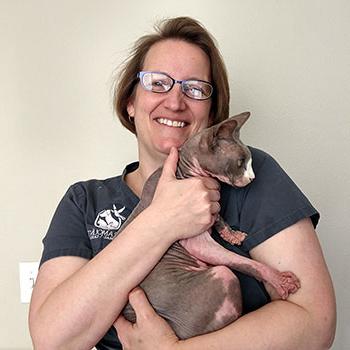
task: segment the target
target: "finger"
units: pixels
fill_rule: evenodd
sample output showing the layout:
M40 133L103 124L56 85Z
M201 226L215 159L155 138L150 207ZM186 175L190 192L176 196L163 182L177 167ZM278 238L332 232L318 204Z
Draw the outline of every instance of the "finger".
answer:
M164 163L162 173L162 177L169 178L174 178L176 177L176 173L178 158L178 150L174 147L172 147L168 156Z
M214 215L218 214L220 211L221 207L219 203L217 202L213 202L212 204L211 202L210 211L212 215Z
M210 233L211 235L211 231L212 225L213 227L218 217L218 214L212 214L212 219L211 221L209 230L208 230Z
M126 320L122 314L120 314L116 321L115 321L113 325L116 329L118 333L122 333L127 332L132 328L132 323Z
M210 201L214 202L218 202L219 201L221 196L220 195L220 191L216 190L211 190L209 193L209 197Z
M141 319L146 319L155 315L155 311L149 302L145 294L141 288L137 287L129 294L129 301L135 312L137 321Z
M207 189L218 190L220 190L220 183L216 180L214 178L208 177L204 177L202 178L204 185L205 185Z

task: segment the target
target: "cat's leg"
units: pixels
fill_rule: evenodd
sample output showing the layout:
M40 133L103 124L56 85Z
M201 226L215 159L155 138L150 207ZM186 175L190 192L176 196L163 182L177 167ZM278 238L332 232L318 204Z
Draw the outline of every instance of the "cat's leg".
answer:
M178 280L177 292L182 290L180 297L176 299L174 297L174 291L170 291L171 299L172 309L162 310L160 313L169 323L172 328L180 339L185 339L215 331L222 328L231 323L241 316L242 312L242 299L240 285L239 281L235 274L226 266L208 266L206 270L202 268L191 271L191 267L188 268L188 278Z
M210 266L191 257L181 245L181 249L177 247L171 247L165 255L141 284L141 288L145 291L148 299L157 313L167 321L180 339L185 339L217 330L229 324L238 318L242 312L242 301L239 280L227 266ZM135 313L129 303L123 311L124 316L131 322L135 322Z
M214 224L214 226L216 230L224 240L233 245L240 245L247 235L246 233L237 230L233 230L224 220L221 216L219 216Z
M253 277L262 282L266 283L273 288L281 299L287 299L290 293L295 293L300 287L299 279L291 272L281 272L269 266L251 259L242 256L226 249L213 240L208 231L204 233L189 239L181 240L180 243L190 254L207 263L214 265L224 265Z
M143 188L141 198L139 202L122 226L118 233L119 234L138 216L141 212L149 206L152 201L156 188L158 182L161 175L162 168L159 168L148 178Z

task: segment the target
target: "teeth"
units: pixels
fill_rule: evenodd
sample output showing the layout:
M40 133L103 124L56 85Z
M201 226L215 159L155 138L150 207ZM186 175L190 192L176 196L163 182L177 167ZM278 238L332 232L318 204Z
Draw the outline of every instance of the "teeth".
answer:
M168 119L164 118L158 118L157 121L161 124L168 125L166 126L182 128L185 126L185 122L181 121L172 121Z

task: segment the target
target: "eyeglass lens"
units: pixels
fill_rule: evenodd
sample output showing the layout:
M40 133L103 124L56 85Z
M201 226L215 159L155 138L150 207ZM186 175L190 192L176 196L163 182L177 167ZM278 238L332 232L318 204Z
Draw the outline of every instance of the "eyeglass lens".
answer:
M198 80L190 80L176 81L166 74L157 72L140 72L139 75L142 85L146 90L158 93L163 93L169 91L173 86L176 82L181 83L183 93L184 93L189 97L195 99L206 99L210 97L213 89L211 85L207 82L202 81Z

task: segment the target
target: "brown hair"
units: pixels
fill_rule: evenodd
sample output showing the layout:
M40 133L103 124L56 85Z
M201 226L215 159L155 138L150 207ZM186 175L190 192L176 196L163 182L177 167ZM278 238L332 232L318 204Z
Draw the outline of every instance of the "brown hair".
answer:
M163 21L154 27L156 33L143 36L137 40L118 77L115 79L113 89L113 107L122 124L136 135L135 125L129 118L127 108L130 98L133 94L137 83L137 73L142 70L143 64L146 56L151 46L158 42L168 39L179 39L198 46L208 55L210 62L211 77L214 88L214 92L212 96L211 115L212 115L211 124L215 124L227 118L229 114L229 100L230 98L228 81L226 69L221 55L217 47L214 39L206 29L197 21L189 17L178 17L169 19Z

